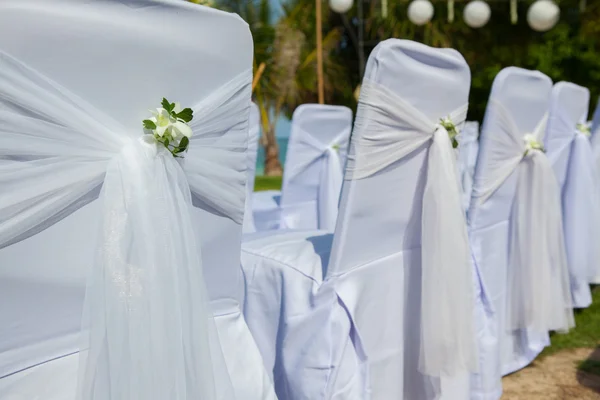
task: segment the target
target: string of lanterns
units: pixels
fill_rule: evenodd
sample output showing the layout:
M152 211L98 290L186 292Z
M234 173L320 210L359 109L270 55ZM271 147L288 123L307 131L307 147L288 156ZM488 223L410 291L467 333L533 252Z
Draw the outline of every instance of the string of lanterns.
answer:
M553 0L536 0L529 8L527 14L527 22L532 29L539 32L544 32L553 28L559 20L560 14L560 9ZM481 28L487 24L491 16L491 9L488 3L483 0L471 0L465 7L463 13L463 18L466 24L472 28ZM409 5L407 11L408 19L415 25L423 25L431 21L434 15L434 6L430 0L412 0ZM330 9L338 13L344 13L350 10L353 4L353 0L329 0ZM511 21L514 25L517 21L517 0L510 0ZM454 0L448 0L448 19L451 23L454 18ZM385 5L381 15L387 15L387 0L382 0L382 6L385 2Z

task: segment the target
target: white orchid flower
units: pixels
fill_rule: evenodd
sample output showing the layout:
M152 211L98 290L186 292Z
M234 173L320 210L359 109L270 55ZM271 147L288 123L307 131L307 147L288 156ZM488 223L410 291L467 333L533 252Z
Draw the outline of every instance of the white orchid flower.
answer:
M178 121L177 121L171 125L171 134L173 138L174 139L178 142L184 137L190 138L192 135L192 130L189 126L189 125L184 122Z
M177 120L171 116L166 109L162 108L158 108L154 111L152 111L153 117L149 119L156 124L156 128L153 132L160 137L163 137L165 133L171 126Z

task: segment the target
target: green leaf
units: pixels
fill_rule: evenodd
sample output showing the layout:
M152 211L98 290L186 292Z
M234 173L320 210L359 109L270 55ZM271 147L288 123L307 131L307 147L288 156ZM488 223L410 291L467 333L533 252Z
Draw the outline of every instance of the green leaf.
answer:
M163 98L161 104L164 109L170 114L172 111L174 107L174 103L170 103L166 98Z
M179 148L183 151L188 148L189 143L189 138L184 136L181 140L179 146Z
M169 144L169 139L165 139L163 143L164 143L164 146L168 148Z
M193 110L190 108L185 108L180 112L176 114L176 117L182 120L187 123L188 122L190 122L193 118Z
M156 124L152 121L150 120L144 120L143 123L145 129L147 129L152 130L157 128Z

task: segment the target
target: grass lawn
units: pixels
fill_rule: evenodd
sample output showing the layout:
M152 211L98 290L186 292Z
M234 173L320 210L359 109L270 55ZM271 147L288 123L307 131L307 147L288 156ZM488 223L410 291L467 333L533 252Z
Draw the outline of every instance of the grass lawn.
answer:
M256 176L255 180L255 184L254 191L275 190L281 190L282 178L281 176Z
M543 357L565 349L586 348L594 348L600 345L600 286L595 286L592 293L593 297L593 302L591 306L585 309L575 311L575 318L576 326L568 334L560 334L556 333L551 335L551 345L544 350L541 355ZM579 368L595 370L600 374L600 367L591 361L590 363L581 365Z

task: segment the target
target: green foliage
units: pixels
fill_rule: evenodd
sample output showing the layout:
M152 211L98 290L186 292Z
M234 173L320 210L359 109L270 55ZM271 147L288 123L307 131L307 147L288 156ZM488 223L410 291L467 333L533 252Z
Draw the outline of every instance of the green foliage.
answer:
M418 41L436 47L452 47L459 51L470 65L472 77L469 114L468 119L482 120L493 79L502 68L513 66L542 71L556 82L563 80L573 82L589 88L592 95L592 107L600 92L600 2L589 2L585 12L581 13L578 0L563 0L558 2L561 8L561 19L555 28L545 33L534 32L528 25L526 20L527 10L532 2L520 1L518 8L519 21L515 26L511 24L508 2L489 2L493 14L487 25L479 29L471 29L462 20L462 13L466 1L456 1L454 23L447 22L446 1L435 1L435 16L431 22L418 28L406 18L407 0L389 2L387 19L381 17L381 4L378 0L365 5L365 33L368 53L381 41L393 37ZM356 48L345 53L348 58L347 66L357 65ZM344 34L349 40L352 36L345 30ZM354 67L354 79L359 79ZM355 6L350 17L355 17Z
M282 182L282 176L256 176L254 191L275 190L280 190Z
M578 369L585 372L600 376L600 361L588 359L583 361L578 364Z
M150 120L143 120L143 124L144 128L149 130L153 130L157 128L156 124L152 121Z

